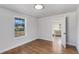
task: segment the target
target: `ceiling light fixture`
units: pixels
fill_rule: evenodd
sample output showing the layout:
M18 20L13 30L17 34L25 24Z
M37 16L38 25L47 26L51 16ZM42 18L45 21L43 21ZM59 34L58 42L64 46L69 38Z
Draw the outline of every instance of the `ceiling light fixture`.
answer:
M44 8L45 7L41 4L35 4L34 8L38 10L40 10Z

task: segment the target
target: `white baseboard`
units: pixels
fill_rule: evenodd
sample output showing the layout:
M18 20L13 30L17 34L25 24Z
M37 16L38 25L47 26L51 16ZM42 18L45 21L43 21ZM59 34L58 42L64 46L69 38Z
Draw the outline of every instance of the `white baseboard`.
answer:
M77 51L79 54L79 50L77 46Z
M5 49L0 51L0 53L2 53L11 49L15 48L24 44L32 41L38 39L38 38L34 38L36 39L29 40L28 42L23 42L18 44ZM66 43L68 44L76 47L76 44L75 44L68 42ZM54 40L46 39L42 39L44 40L52 41ZM43 38L39 38L40 39L41 39ZM77 48L77 50L78 50L78 49Z
M76 44L75 44L68 42L66 43L69 45L71 45L76 47Z
M50 41L54 41L52 39L48 38L49 39L45 38L37 38L40 39L47 40Z
M0 53L2 53L9 50L17 47L27 43L37 39L37 38L30 40L27 42L23 42L18 44L5 49L0 51Z

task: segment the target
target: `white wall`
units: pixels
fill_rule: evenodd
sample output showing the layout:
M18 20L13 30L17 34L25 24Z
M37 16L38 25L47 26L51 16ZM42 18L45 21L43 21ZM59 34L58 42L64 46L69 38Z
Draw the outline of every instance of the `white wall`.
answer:
M52 29L51 20L50 18L41 18L43 19L39 19L38 22L39 26L38 27L38 35L40 39L50 40L51 41L52 30L51 27Z
M13 48L17 46L31 41L37 39L37 20L36 22L37 19L33 17L25 15L24 15L10 11L6 9L0 8L0 53L9 49ZM17 16L21 17L26 18L26 24L27 22L26 27L26 35L23 37L15 38L14 35L14 24L15 22L14 17Z
M76 46L78 51L79 54L79 7L77 10L77 42L76 40L77 44Z
M39 24L38 28L39 26L39 32L38 30L39 34L38 34L40 39L52 40L52 27L53 21L57 19L58 18L62 17L63 16L67 16L68 18L68 25L67 23L68 27L68 38L67 42L68 40L67 44L74 45L76 45L76 41L77 37L76 38L77 34L77 30L74 30L77 28L76 19L76 12L69 12L71 13L67 13L54 16L47 17L39 19Z

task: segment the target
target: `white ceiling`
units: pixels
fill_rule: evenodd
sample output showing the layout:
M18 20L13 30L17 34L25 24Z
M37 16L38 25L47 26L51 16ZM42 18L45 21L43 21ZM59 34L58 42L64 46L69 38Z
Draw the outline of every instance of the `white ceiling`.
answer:
M79 5L77 4L44 4L44 9L40 10L38 10L34 9L34 4L2 4L4 5L0 5L0 7L6 8L13 11L21 13L32 16L40 18L49 16L63 13L71 12L76 10L77 9Z

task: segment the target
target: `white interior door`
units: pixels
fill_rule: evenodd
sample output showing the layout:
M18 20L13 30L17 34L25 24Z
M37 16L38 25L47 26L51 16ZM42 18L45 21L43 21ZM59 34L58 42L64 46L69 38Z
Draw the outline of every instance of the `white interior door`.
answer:
M66 24L67 22L66 17L62 17L61 23L62 21L61 26L61 38L63 47L66 48L66 41L67 37L66 39L67 35L67 34L66 30L67 32L66 28Z

